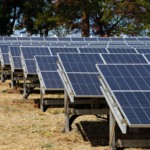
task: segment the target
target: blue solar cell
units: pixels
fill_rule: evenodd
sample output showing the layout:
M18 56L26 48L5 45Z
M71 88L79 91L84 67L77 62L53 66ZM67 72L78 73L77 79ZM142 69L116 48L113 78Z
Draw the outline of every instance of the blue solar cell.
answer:
M150 90L150 85L149 87L150 79L150 66L148 65L137 65L133 64L135 65L127 65L129 66L121 65L100 65L100 69L106 80L110 85L111 90Z
M60 47L62 48L50 48L50 50L52 54L53 55L57 55L57 53L61 52L74 53L78 53L78 52L77 48L69 48L63 47L65 48Z
M44 38L42 37L31 37L31 40L34 41L44 41Z
M9 65L10 64L9 57L8 53L2 53L1 57L2 55L2 60L4 65Z
M30 37L18 37L18 40L21 41L30 41Z
M84 41L84 38L76 38L74 37L70 39L73 41Z
M111 37L111 40L114 41L124 41L124 39L123 38L119 38Z
M75 93L75 95L85 96L90 95L88 96L93 95L98 96L102 95L102 92L101 92L99 87L100 85L98 81L97 74L79 73L67 73L67 74L72 86Z
M45 37L45 41L58 41L56 37Z
M99 41L110 41L112 40L108 37L101 37L97 38Z
M142 55L138 54L102 54L102 56L107 64L134 64L132 63L137 64L144 63L148 63L144 57Z
M144 54L144 55L149 62L150 64L150 54Z
M17 56L13 56L15 57L12 57L12 62L15 70L16 69L22 69L21 57Z
M150 125L150 74L150 65L138 65L134 64L132 65L97 65L97 67L106 85L109 89L123 115L126 119L130 127L131 126L136 126L140 127Z
M42 79L46 89L56 89L54 90L59 89L63 89L63 84L59 75L58 72L54 71L56 72L41 72Z
M18 46L10 46L9 49L10 55L13 56L21 56L20 49L20 47Z
M125 41L137 41L137 38L133 38L135 37L131 38L133 37L129 38L124 38Z
M56 63L58 60L57 56L35 56L35 60L37 65L39 69L39 71L57 71L58 68Z
M146 37L142 37L137 39L140 41L150 41L150 38Z
M48 47L21 47L21 51L22 55L24 58L25 59L34 59L34 55L51 55L50 52L50 51Z
M26 69L27 73L30 74L37 74L35 60L33 59L25 59L27 60L23 60L25 61Z
M98 41L98 39L97 38L93 38L85 37L84 40L87 41Z
M4 37L4 40L8 41L6 40L10 41L13 40L13 41L17 40L17 37Z
M148 92L114 92L114 94L121 107L124 112L126 117L130 124L134 125L135 124L142 124L142 125L146 124L150 124L150 93Z
M81 53L108 53L106 49L104 48L78 48ZM99 45L99 47L100 47L100 46Z
M0 49L1 53L8 53L8 49L9 51L8 47L11 45L9 44L2 44L4 45L0 45Z
M71 41L71 39L70 38L58 37L58 41Z
M3 37L0 36L0 41L3 41Z
M99 54L73 54L59 53L59 57L63 63L63 65L65 68L66 72L97 72L96 67L95 69L95 64L98 63L103 63L103 62Z
M145 54L143 53L147 54L145 53L150 54L150 48L144 49L146 48L141 49L143 48L139 49L136 49L138 53Z
M130 48L126 49L128 48L122 48L124 47L120 48L108 48L108 51L111 53L137 53L134 49Z

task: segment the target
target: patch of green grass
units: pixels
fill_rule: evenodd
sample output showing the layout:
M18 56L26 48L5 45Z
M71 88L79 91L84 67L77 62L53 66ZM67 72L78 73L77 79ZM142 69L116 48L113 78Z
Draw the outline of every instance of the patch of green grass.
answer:
M3 88L2 93L6 93L8 90L9 89L4 89Z
M47 150L55 148L53 147L55 146L51 143L48 143L44 145L43 144L42 149Z

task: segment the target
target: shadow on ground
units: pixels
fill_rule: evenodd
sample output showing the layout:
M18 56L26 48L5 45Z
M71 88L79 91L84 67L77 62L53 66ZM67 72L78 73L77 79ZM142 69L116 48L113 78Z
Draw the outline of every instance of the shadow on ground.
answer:
M108 125L107 121L81 121L80 123L76 123L77 128L79 132L80 132L82 136L84 141L87 141L91 143L91 146L95 147L100 146L108 146L109 144L109 136L108 138L109 132L109 123Z

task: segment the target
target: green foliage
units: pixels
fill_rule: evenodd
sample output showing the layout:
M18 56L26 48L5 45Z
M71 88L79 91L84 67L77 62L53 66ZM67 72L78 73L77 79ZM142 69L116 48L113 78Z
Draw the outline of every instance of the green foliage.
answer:
M61 36L66 36L70 32L77 28L82 30L82 36L89 36L89 29L91 28L94 34L100 36L115 36L115 35L119 36L122 34L126 34L130 36L135 36L139 35L141 36L146 35L150 35L150 0L133 0L135 1L127 0L104 0L106 1L100 0L57 0L54 2L51 0L21 0L23 1L15 0L0 0L0 35L11 35L13 32L13 28L17 29L21 29L25 28L28 33L33 34L38 34L47 36L49 31L53 31L56 35Z
M0 28L0 34L3 35L9 35L13 34L13 28L16 20L19 18L22 11L23 5L25 0L20 1L18 0L4 0L6 1L0 0L0 23L1 21Z

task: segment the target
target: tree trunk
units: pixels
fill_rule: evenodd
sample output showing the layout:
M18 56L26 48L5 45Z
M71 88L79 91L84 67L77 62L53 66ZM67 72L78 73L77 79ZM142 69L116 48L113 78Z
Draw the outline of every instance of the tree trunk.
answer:
M9 28L8 35L11 35L13 33L13 29L15 24L16 18L16 7L14 7L13 16L12 21L9 25Z
M90 24L89 23L89 15L88 8L89 10L88 5L85 4L87 3L88 3L86 0L82 1L86 3L84 3L85 5L84 6L82 10L81 9L82 13L81 11L82 17L82 34L81 32L82 37L89 37Z

